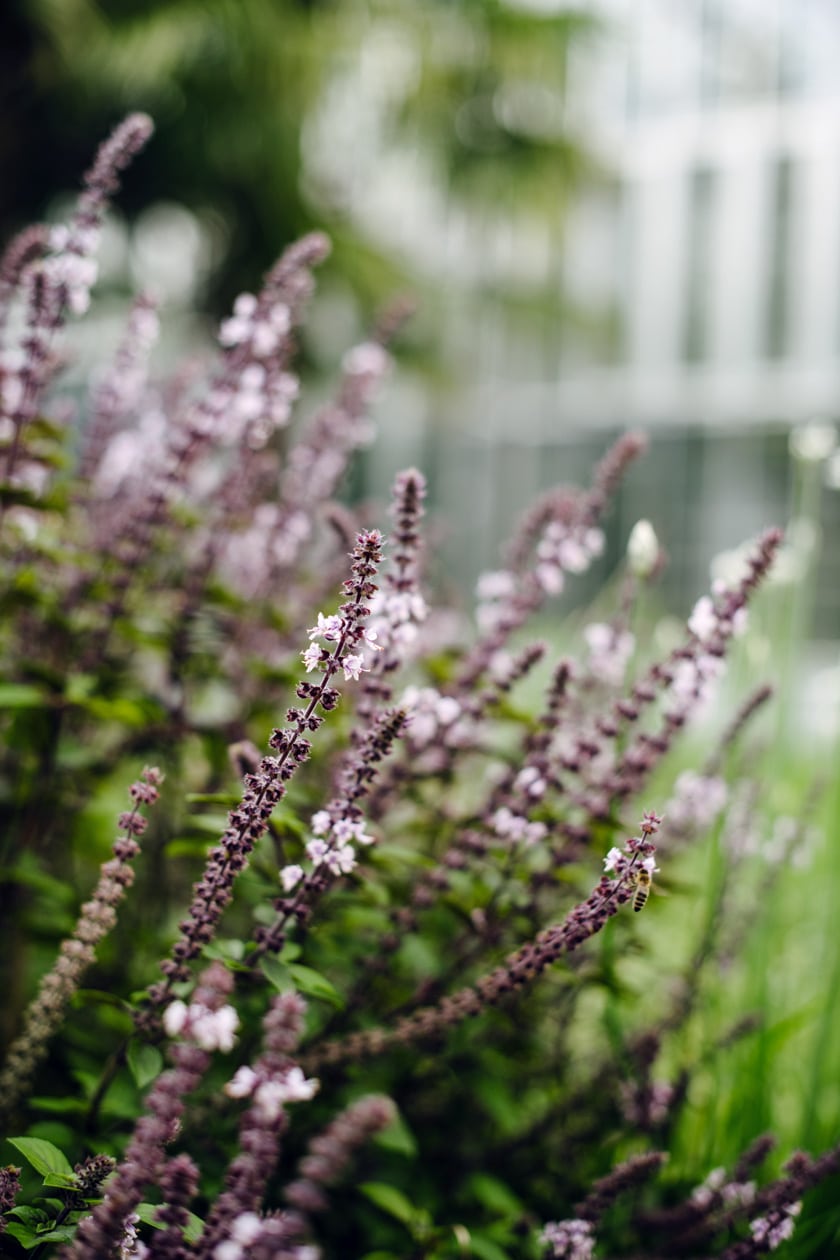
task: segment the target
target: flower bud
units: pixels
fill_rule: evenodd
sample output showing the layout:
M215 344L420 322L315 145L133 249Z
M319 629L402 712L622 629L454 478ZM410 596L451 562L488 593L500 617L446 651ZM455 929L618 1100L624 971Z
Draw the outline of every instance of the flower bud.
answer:
M627 561L631 573L638 578L647 579L653 575L658 564L660 553L659 542L652 524L647 519L641 519L634 526L629 537L627 547Z
M789 439L789 448L791 456L803 462L812 463L820 463L827 459L835 449L837 442L837 434L834 426L826 421L816 419L792 429Z

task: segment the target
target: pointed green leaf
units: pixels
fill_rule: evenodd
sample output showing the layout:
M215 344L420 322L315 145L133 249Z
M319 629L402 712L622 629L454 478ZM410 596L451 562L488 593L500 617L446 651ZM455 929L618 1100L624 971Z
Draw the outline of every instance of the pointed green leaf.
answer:
M359 1187L360 1191L373 1203L408 1227L417 1222L421 1214L410 1201L404 1193L396 1187L385 1183L367 1182Z
M41 1240L38 1234L28 1226L15 1221L8 1221L6 1228L6 1233L17 1241L24 1249L29 1250L39 1245Z
M481 1235L470 1232L470 1246L471 1254L482 1260L508 1260L509 1253L486 1235Z
M75 1174L70 1175L62 1173L49 1173L44 1176L44 1186L65 1189L72 1189L76 1184L76 1179Z
M267 980L280 992L287 992L295 987L288 967L275 956L263 956L258 965L260 970Z
M17 1149L37 1172L45 1176L51 1173L58 1173L73 1177L73 1169L66 1157L59 1149L45 1139L23 1137L8 1139L11 1145Z
M411 1157L417 1154L417 1141L402 1116L397 1114L392 1122L379 1132L374 1139L377 1145L389 1150Z
M162 1229L167 1227L155 1219L155 1215L159 1212L161 1205L147 1202L140 1202L135 1210L141 1222L153 1228ZM204 1229L204 1220L192 1213L187 1213L187 1222L183 1231L184 1237L187 1243L192 1244L197 1241Z
M313 997L326 1001L340 1009L344 1007L344 1000L328 979L313 969L296 963L288 963L288 969L299 991Z
M148 1044L133 1042L128 1046L127 1059L129 1068L138 1087L142 1089L160 1074L163 1067L163 1056L157 1047Z

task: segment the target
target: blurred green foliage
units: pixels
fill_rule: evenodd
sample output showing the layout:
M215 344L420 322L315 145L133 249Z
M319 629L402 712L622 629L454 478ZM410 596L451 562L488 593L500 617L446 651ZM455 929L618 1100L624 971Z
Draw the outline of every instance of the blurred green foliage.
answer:
M0 209L2 236L38 216L58 189L71 187L100 136L128 111L141 108L156 118L156 143L129 175L122 204L131 212L160 198L180 202L212 220L223 241L210 299L218 307L255 282L287 243L314 225L328 227L337 244L337 266L368 310L394 291L405 261L382 253L375 240L364 240L337 187L305 185L307 126L344 68L366 57L364 73L380 77L387 68L399 81L388 86L383 138L432 157L447 195L504 212L525 206L559 224L568 195L590 168L582 148L564 126L564 71L569 43L592 30L592 19L569 10L542 17L494 0L429 0L421 4L399 0L216 0L207 4L188 0L20 0L5 7L0 23L2 89L0 156L4 193Z

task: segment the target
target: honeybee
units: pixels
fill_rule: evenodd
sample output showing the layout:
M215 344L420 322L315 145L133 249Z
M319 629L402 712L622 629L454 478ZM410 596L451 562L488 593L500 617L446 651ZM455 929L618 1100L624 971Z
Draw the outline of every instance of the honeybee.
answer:
M646 904L650 891L652 881L652 877L649 871L644 868L640 868L636 875L636 886L633 901L633 908L635 912L641 911Z

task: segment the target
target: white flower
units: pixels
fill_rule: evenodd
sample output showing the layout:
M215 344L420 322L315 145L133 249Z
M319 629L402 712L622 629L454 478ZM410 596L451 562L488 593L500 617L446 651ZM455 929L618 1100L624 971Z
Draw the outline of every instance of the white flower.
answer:
M307 672L311 672L320 663L322 650L314 641L307 649L301 652L301 656Z
M494 600L508 599L515 593L516 585L514 575L507 570L485 572L479 577L476 589L477 598L482 602Z
M244 1249L251 1246L263 1231L263 1221L255 1212L243 1212L232 1222L229 1239L217 1245L213 1252L213 1260L246 1260L248 1252Z
M605 537L603 531L597 528L591 528L585 531L584 538L584 545L590 557L594 558L598 557L603 553L605 542Z
M124 1231L119 1248L119 1260L140 1260L148 1254L148 1249L138 1238L137 1226L140 1220L139 1214L133 1212L126 1217L124 1223Z
M535 573L537 580L544 591L549 595L558 595L562 592L564 584L563 572L558 565L544 562L536 566Z
M231 1240L226 1240L214 1247L213 1256L213 1260L244 1260L245 1252L240 1244Z
M740 637L745 633L748 626L749 618L749 610L745 607L741 607L735 611L730 620L731 630L734 637Z
M234 303L233 315L222 323L219 332L219 341L224 346L232 347L246 341L250 336L254 315L257 305L257 298L248 292L238 296Z
M351 845L346 844L329 850L324 860L331 873L337 876L350 873L356 867L356 859L354 850Z
M487 635L492 634L504 618L504 605L500 603L489 602L477 605L475 616L478 628L481 633Z
M222 1006L218 1011L213 1011L199 1003L187 1005L179 999L171 1002L164 1013L163 1020L165 1030L171 1038L183 1032L185 1036L207 1051L219 1049L225 1052L230 1051L235 1043L235 1034L239 1021L237 1013L232 1006Z
M61 252L67 248L70 238L69 228L64 224L57 224L51 228L48 240L49 248L56 252Z
M6 415L11 416L15 414L23 401L24 391L23 381L18 374L10 374L2 378L2 392L0 396L2 400L2 410Z
M590 653L589 668L594 677L611 686L617 686L622 683L628 663L635 649L635 637L628 631L620 631L613 626L603 623L592 623L585 628L584 634Z
M320 865L325 859L329 850L329 845L323 839L312 839L306 845L306 852L315 867Z
M493 816L492 823L497 835L504 837L512 837L516 829L517 818L508 807L502 807L497 810Z
M784 1241L790 1238L794 1231L794 1219L799 1213L801 1209L801 1202L797 1202L782 1209L776 1209L770 1212L769 1217L760 1217L750 1223L750 1229L756 1242L760 1244L765 1244L768 1250L773 1251Z
M612 847L604 859L604 865L605 873L611 873L617 871L624 860L624 855L621 850L616 847Z
M578 574L585 572L589 565L589 556L585 547L582 542L574 538L566 538L557 545L557 557L563 569L569 572Z
M190 1007L190 1035L201 1048L207 1051L220 1050L225 1053L231 1051L236 1041L235 1035L239 1022L238 1014L232 1006L226 1005L213 1012L199 1005Z
M543 796L547 788L546 782L535 767L529 765L519 772L514 782L515 787L529 796L537 798Z
M327 616L319 612L316 626L309 628L308 633L311 640L320 637L327 641L337 641L341 636L343 628L343 622L341 617L335 614Z
M361 672L369 672L364 665L364 658L360 655L348 655L343 658L341 662L344 673L345 680L358 680Z
M720 1191L725 1205L739 1205L747 1206L755 1200L756 1184L752 1181L745 1182L731 1182L724 1185Z
M175 999L166 1009L163 1016L163 1025L168 1037L176 1037L182 1030L186 1024L188 1011L187 1005L181 999Z
M259 320L254 323L251 334L251 347L255 355L265 358L273 354L277 350L280 340L279 335L268 320Z
M279 1116L285 1099L282 1084L278 1081L266 1081L259 1085L254 1094L254 1103L263 1119L269 1121L275 1120Z
M725 781L718 776L702 776L690 770L680 774L674 785L674 794L666 809L670 825L677 830L684 831L701 830L709 826L722 811L728 800L728 790Z
M707 643L717 632L719 623L712 599L708 596L702 596L697 602L688 621L688 629L703 643Z
M343 370L350 375L362 375L381 376L386 371L390 361L389 356L380 343L373 342L366 342L353 347L345 354L342 364Z
M331 828L331 818L330 813L326 810L318 810L312 817L310 824L312 832L316 836L324 836L328 834Z
M239 389L248 392L259 392L263 389L266 379L266 370L261 364L251 363L244 368L239 377Z
M453 697L443 696L439 698L435 707L438 720L442 725L447 726L455 722L461 715L461 704Z
M548 830L543 822L529 822L525 817L515 814L507 807L501 807L493 816L493 825L497 835L509 839L515 843L522 842L526 847L537 843L544 838Z
M263 1229L263 1221L256 1212L244 1212L235 1219L231 1227L231 1236L238 1242L247 1246L254 1242Z
M381 651L383 647L376 642L378 636L375 628L368 627L364 629L362 637L364 642L374 651Z
M273 305L268 314L268 318L270 323L278 335L283 336L291 330L291 313L289 308L286 304L277 302Z
M413 746L422 748L432 743L438 731L439 721L436 707L441 697L434 689L411 686L403 692L400 703L410 714L409 737Z
M256 1072L250 1067L243 1065L237 1071L234 1076L224 1087L224 1091L229 1097L236 1098L248 1097L253 1091L259 1079Z
M595 1240L592 1236L592 1226L590 1222L577 1219L571 1219L558 1222L547 1222L539 1237L543 1244L551 1248L550 1255L558 1260L590 1260L594 1252Z
M306 1079L300 1067L291 1067L283 1078L267 1081L259 1085L254 1094L254 1103L265 1120L271 1121L277 1119L285 1103L310 1100L320 1087L317 1078Z
M300 1101L309 1101L319 1089L320 1081L316 1078L305 1078L303 1071L299 1066L292 1066L286 1075L284 1083L286 1094L286 1100L291 1102Z
M283 868L280 873L281 882L285 892L290 892L302 879L304 874L303 869L300 865L294 864L290 864Z

